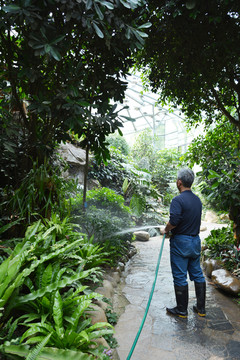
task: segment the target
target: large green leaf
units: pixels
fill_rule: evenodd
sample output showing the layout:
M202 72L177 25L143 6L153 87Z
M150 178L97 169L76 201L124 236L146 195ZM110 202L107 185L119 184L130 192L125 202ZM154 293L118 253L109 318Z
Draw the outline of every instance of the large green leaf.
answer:
M64 280L54 282L50 285L44 288L38 290L27 295L18 297L18 298L15 305L17 305L31 301L43 296L47 293L51 293L52 291L60 289L72 284L74 282L80 279L86 278L91 272L93 270L88 270L80 273L64 279Z
M62 303L62 299L60 294L59 291L56 291L54 298L53 311L53 317L55 324L56 331L59 337L59 338L63 339L64 335L63 320L63 314Z
M96 358L95 357L89 354L84 353L80 351L76 351L60 349L55 348L51 347L45 347L42 351L38 356L36 360L93 360ZM6 354L10 354L19 356L26 359L29 353L29 346L25 345L4 345L3 348Z

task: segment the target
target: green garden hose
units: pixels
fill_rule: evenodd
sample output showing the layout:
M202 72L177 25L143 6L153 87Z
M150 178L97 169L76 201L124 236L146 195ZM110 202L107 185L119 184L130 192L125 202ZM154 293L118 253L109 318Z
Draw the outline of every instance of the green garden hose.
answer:
M140 335L146 319L151 302L154 291L157 278L159 269L160 262L162 254L165 238L165 233L162 240L162 242L159 255L155 273L155 277L149 297L147 305L143 319L140 326L137 334L134 341L131 349L126 360L130 360Z

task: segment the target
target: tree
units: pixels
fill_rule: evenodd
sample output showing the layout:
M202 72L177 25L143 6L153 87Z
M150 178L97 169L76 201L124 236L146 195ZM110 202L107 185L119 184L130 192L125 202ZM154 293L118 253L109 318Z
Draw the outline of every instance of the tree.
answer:
M124 137L119 135L120 134L115 133L115 134L110 135L107 137L107 141L109 145L109 146L114 147L119 150L122 154L127 156L129 153L129 146L125 138Z
M186 0L171 1L161 0L152 0L148 2L149 18L152 24L148 32L149 37L143 50L138 53L138 63L141 68L142 64L145 69L145 83L149 80L152 90L159 93L159 102L172 103L174 107L179 107L187 117L190 125L204 121L207 126L224 114L227 121L234 125L240 134L240 46L240 2L236 0L210 0L206 1Z
M140 132L135 139L134 143L131 148L131 154L133 158L138 165L140 169L146 169L152 171L153 168L156 162L156 152L154 148L153 144L155 140L151 129L149 128Z
M122 101L127 84L123 79L133 64L132 54L143 45L144 30L150 24L143 24L141 14L144 9L145 0L46 0L42 1L32 0L0 0L0 69L1 147L5 184L9 183L9 179L15 185L31 167L34 160L38 159L39 164L43 163L44 157L50 153L56 143L67 138L69 128L80 135L86 134L86 122L90 123L91 134L95 123L95 135L99 128L103 129L101 137L97 136L92 148L102 155L99 149L103 148L103 156L106 155L105 136L119 128L121 124L113 115L113 106L109 100ZM10 158L13 162L12 167L7 167Z
M240 241L240 156L240 152L238 148L238 136L233 125L223 119L215 128L209 130L205 136L200 136L193 141L189 148L185 158L189 165L199 164L202 169L198 174L201 181L201 191L206 195L209 202L217 211L229 211L230 219L234 221L236 244L239 245Z

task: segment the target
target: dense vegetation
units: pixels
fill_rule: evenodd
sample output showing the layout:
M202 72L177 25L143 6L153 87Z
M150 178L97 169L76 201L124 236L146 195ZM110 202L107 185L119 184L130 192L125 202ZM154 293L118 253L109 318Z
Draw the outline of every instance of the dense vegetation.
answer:
M180 107L187 117L188 126L204 122L208 131L192 143L182 162L191 166L201 164L201 188L209 203L220 211L229 211L235 227L235 241L230 228L227 234L218 232L208 242L212 256L224 258L227 267L232 271L239 270L240 210L240 174L239 125L239 2L235 0L221 0L217 7L213 0L206 2L186 1L110 0L47 0L40 2L36 0L2 0L0 4L0 152L0 196L0 320L1 358L52 359L110 359L105 350L94 342L100 337L111 338L113 331L108 322L92 325L87 310L101 296L93 291L101 283L104 269L117 266L119 260L126 261L133 234L127 229L136 226L154 227L163 223L166 209L175 193L172 187L181 155L175 149L155 151L152 135L149 131L142 132L131 149L117 133L121 134L122 121L115 102L122 102L127 85L124 78L136 61L147 67L144 79L146 86L148 79L154 91L160 90L160 100ZM86 149L86 176L99 180L99 188L87 192L80 189L75 182L62 178L63 164L56 160L55 149L60 142L68 140ZM96 156L88 167L88 152ZM149 37L144 47L144 38Z
M153 25L149 28L145 46L137 55L138 66L144 71L144 83L159 95L159 103L170 104L170 109L179 109L184 115L189 127L203 124L206 130L213 130L204 140L202 138L195 142L191 164L195 162L203 166L203 178L207 183L203 190L211 196L212 203L216 203L224 211L229 210L231 219L235 222L236 244L240 244L240 205L239 198L240 138L240 50L238 46L240 33L240 24L239 20L240 4L238 0L200 1L193 0L165 1L148 1L149 19ZM221 132L219 145L217 132ZM233 140L230 145L230 136ZM218 131L214 131L217 125Z

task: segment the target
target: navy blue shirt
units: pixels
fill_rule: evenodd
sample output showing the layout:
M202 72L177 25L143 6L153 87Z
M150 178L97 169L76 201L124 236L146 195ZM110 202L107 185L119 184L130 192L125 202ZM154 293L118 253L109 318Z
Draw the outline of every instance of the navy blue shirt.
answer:
M171 230L173 235L179 234L190 235L198 235L200 230L201 218L202 208L202 204L199 198L190 190L186 190L181 193L177 196L173 198L170 207L170 217L169 221L171 225L176 226L175 228Z

